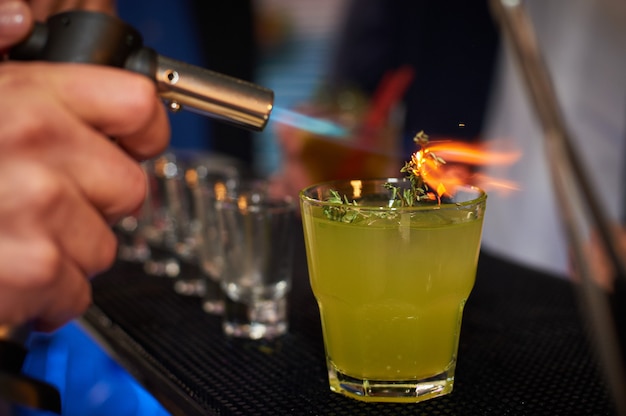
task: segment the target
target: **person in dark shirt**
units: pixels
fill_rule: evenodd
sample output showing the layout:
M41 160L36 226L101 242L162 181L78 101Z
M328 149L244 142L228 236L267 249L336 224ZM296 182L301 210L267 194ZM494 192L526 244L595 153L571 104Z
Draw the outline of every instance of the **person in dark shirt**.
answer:
M492 78L499 36L486 1L466 0L421 1L417 0L369 0L350 2L343 31L340 37L328 76L328 83L333 86L354 85L372 95L387 71L410 65L414 71L414 79L404 97L405 113L404 138L406 154L415 151L411 138L422 129L432 137L451 137L474 141L480 135Z

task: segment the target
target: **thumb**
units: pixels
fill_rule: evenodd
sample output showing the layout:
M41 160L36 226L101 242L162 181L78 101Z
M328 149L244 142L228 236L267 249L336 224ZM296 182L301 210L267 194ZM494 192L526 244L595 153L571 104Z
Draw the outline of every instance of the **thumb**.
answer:
M23 39L30 31L33 25L33 21L29 6L24 1L10 0L8 1L0 0L0 52L9 48Z

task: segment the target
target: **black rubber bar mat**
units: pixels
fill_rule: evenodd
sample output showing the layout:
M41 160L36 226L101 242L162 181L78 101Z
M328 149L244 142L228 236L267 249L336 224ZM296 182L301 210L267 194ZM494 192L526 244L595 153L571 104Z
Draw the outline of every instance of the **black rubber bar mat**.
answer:
M482 253L476 285L465 308L454 389L450 395L415 404L363 403L329 392L317 306L309 287L303 241L300 233L296 250L294 286L289 299L290 333L275 342L258 342L229 339L222 334L220 319L202 312L200 299L175 294L171 279L145 275L140 264L119 262L112 269L93 280L94 306L84 315L83 322L130 372L174 415L394 415L533 415L614 415L614 409L581 321L573 285L567 282L514 265Z

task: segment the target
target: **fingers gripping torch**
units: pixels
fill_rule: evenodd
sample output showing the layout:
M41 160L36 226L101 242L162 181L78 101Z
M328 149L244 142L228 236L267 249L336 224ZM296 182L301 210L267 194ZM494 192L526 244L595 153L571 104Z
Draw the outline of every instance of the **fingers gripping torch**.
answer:
M103 13L84 11L69 11L52 16L44 23L38 23L26 40L12 48L8 53L9 60L38 60L97 64L121 68L145 75L156 83L158 93L171 111L178 111L184 108L230 124L254 131L261 131L266 125L273 107L273 91L245 81L162 56L152 49L144 46L142 36L133 27L114 17ZM26 352L24 345L31 327L10 328L0 326L0 399L32 407L60 413L61 409L60 396L54 387L21 374L21 369Z
M20 44L13 47L9 53L9 58L15 60L42 60L58 62L78 62L104 65L122 68L145 75L156 83L159 94L173 111L183 108L201 113L210 117L251 130L259 131L265 127L272 109L274 95L272 91L251 83L159 55L153 49L143 46L142 36L132 27L115 17L102 13L83 11L71 11L52 16L45 24L36 24L30 36Z

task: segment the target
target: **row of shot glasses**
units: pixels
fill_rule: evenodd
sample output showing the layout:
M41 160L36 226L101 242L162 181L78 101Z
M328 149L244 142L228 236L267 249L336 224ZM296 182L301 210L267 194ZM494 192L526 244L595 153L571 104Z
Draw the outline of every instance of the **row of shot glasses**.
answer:
M287 301L292 279L295 202L289 197L277 197L269 195L268 184L265 180L244 178L242 170L232 159L219 155L197 152L172 150L143 163L149 186L144 204L136 215L124 218L115 226L119 239L119 260L142 263L145 274L172 280L173 289L179 296L197 296L202 298L202 308L207 313L221 316L224 333L229 336L254 339L273 339L288 332Z

